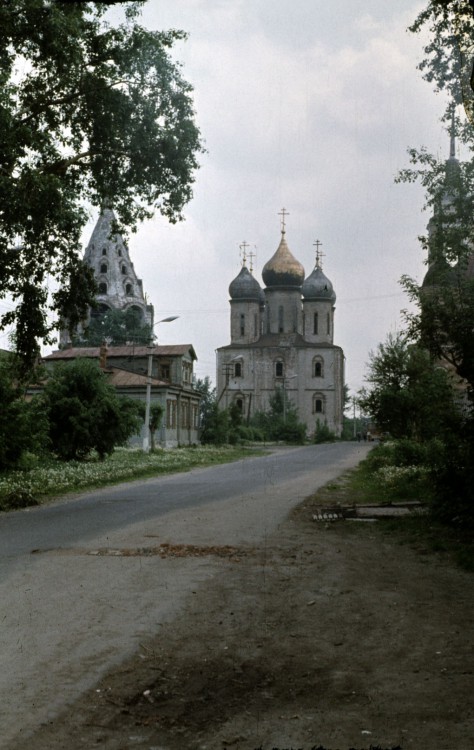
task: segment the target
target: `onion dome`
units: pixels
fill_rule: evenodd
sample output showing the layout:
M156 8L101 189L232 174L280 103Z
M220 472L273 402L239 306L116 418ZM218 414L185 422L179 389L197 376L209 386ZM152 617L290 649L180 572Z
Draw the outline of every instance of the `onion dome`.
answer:
M232 300L248 300L260 302L262 289L256 279L252 275L245 265L244 265L236 278L229 284L229 294Z
M336 295L331 282L325 275L319 265L316 266L308 278L304 282L302 286L302 293L305 300L318 300L318 299L331 301L333 304L336 300Z
M265 265L262 272L262 277L264 282L267 287L300 287L304 279L304 268L291 253L286 242L284 230L282 233L282 237L278 248L274 255Z

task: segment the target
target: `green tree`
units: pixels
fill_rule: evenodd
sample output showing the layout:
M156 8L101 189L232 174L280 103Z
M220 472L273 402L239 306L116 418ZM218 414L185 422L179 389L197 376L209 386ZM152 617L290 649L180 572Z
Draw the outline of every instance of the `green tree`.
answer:
M288 399L286 392L283 388L278 388L272 395L269 400L269 409L265 412L259 412L255 414L251 421L252 425L261 430L262 430L267 440L280 440L291 443L304 443L306 432L306 424L299 422L297 409Z
M212 384L210 377L208 375L203 379L198 378L193 388L200 394L199 421L200 429L205 431L208 421L214 413L214 408L216 405L216 389Z
M132 435L140 431L143 423L143 404L129 398L117 396L114 388L107 383L106 376L94 361L84 359L79 359L72 363L60 364L55 367L44 388L43 399L49 419L49 436L53 452L62 460L85 459L94 449L101 459L112 453L116 446L125 444Z
M123 310L111 309L101 315L92 317L84 334L78 339L74 339L74 344L81 346L100 346L104 340L112 346L116 346L131 343L146 345L153 339L153 332L151 326L143 322L140 311L134 308Z
M24 462L26 454L41 454L46 452L48 444L47 423L45 411L38 398L28 402L18 385L18 381L10 361L0 359L0 471L21 467Z
M150 404L149 430L150 434L150 444L152 453L155 449L155 433L160 426L162 419L164 410L162 404L158 402L154 402Z
M470 122L474 122L473 94L474 84L474 4L472 0L429 0L408 30L416 34L422 29L429 28L429 43L424 48L425 56L418 66L422 72L424 79L433 84L436 92L443 91L449 93L449 101L453 101L457 105L463 105ZM467 139L472 140L472 133L468 126L463 133ZM444 118L449 119L449 107Z
M202 150L199 131L195 124L191 89L169 54L174 42L185 37L182 31L155 32L144 29L137 20L140 2L125 3L125 22L113 25L106 16L108 2L52 2L48 0L9 0L0 4L0 144L0 297L11 295L17 307L3 315L1 326L16 324L16 347L25 368L32 366L41 342L58 323L48 321L46 313L52 310L73 328L84 318L95 292L92 276L80 259L80 235L87 218L86 204L100 206L112 201L121 231L158 211L172 222L182 219L182 209L191 197L198 153ZM47 289L53 279L59 288L50 299Z
M434 365L428 353L419 347L409 344L405 334L390 334L385 343L379 344L375 353L370 352L367 380L371 385L359 392L359 405L375 420L380 430L390 433L394 438L408 438L418 441L424 441L439 436L445 439L459 424L458 415L452 387L445 369Z

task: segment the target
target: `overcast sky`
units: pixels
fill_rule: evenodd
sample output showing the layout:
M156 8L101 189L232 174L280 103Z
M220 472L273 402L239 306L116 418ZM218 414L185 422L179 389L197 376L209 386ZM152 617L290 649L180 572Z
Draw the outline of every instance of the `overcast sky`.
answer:
M228 285L240 270L239 246L245 239L255 251L254 274L261 284L261 268L275 251L280 241L280 209L287 208L287 242L308 275L314 267L316 238L322 242L324 270L337 292L335 338L346 354L346 380L353 394L362 386L369 351L402 325L400 311L408 304L398 281L405 272L420 280L425 270L417 236L424 231L429 217L421 211L424 197L419 187L393 184L396 172L408 164L407 147L426 145L444 160L449 152L448 138L438 121L444 105L415 68L422 56L423 40L405 30L423 4L412 0L260 0L149 0L143 14L143 25L156 29L179 28L189 32L189 39L175 48L174 57L183 64L183 75L194 87L196 117L207 148L194 187L194 198L185 211L186 221L174 227L158 217L144 225L129 241L131 257L158 319L179 314L178 321L157 326L159 343L193 343L198 356L197 375L215 380L215 348L230 343L230 329ZM89 239L92 224L86 231L85 242Z

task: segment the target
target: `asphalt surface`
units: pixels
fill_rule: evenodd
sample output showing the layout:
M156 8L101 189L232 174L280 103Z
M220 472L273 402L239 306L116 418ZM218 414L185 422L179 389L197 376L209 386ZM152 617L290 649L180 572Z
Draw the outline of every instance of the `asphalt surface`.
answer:
M0 515L0 748L7 750L31 747L30 738L37 727L55 718L67 705L87 690L93 690L98 679L153 638L162 624L180 616L187 599L204 582L223 572L223 563L212 557L161 558L156 556L114 554L114 550L138 550L166 543L177 545L257 545L283 521L290 510L318 488L357 463L367 454L369 446L352 443L277 449L270 455L188 472L124 484L56 501L46 506ZM113 554L96 554L105 548Z

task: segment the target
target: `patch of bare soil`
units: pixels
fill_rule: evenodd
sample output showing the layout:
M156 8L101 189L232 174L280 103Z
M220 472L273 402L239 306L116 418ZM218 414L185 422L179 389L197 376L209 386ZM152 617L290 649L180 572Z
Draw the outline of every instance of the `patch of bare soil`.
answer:
M425 750L470 750L474 747L472 575L454 567L449 561L418 547L413 549L382 533L380 524L346 522L318 523L313 520L317 500L307 500L257 549L226 548L221 573L191 595L184 613L175 621L162 627L153 641L142 644L139 654L112 673L53 722L48 724L15 748L83 750L98 747L108 750L259 749L345 750L374 747Z

